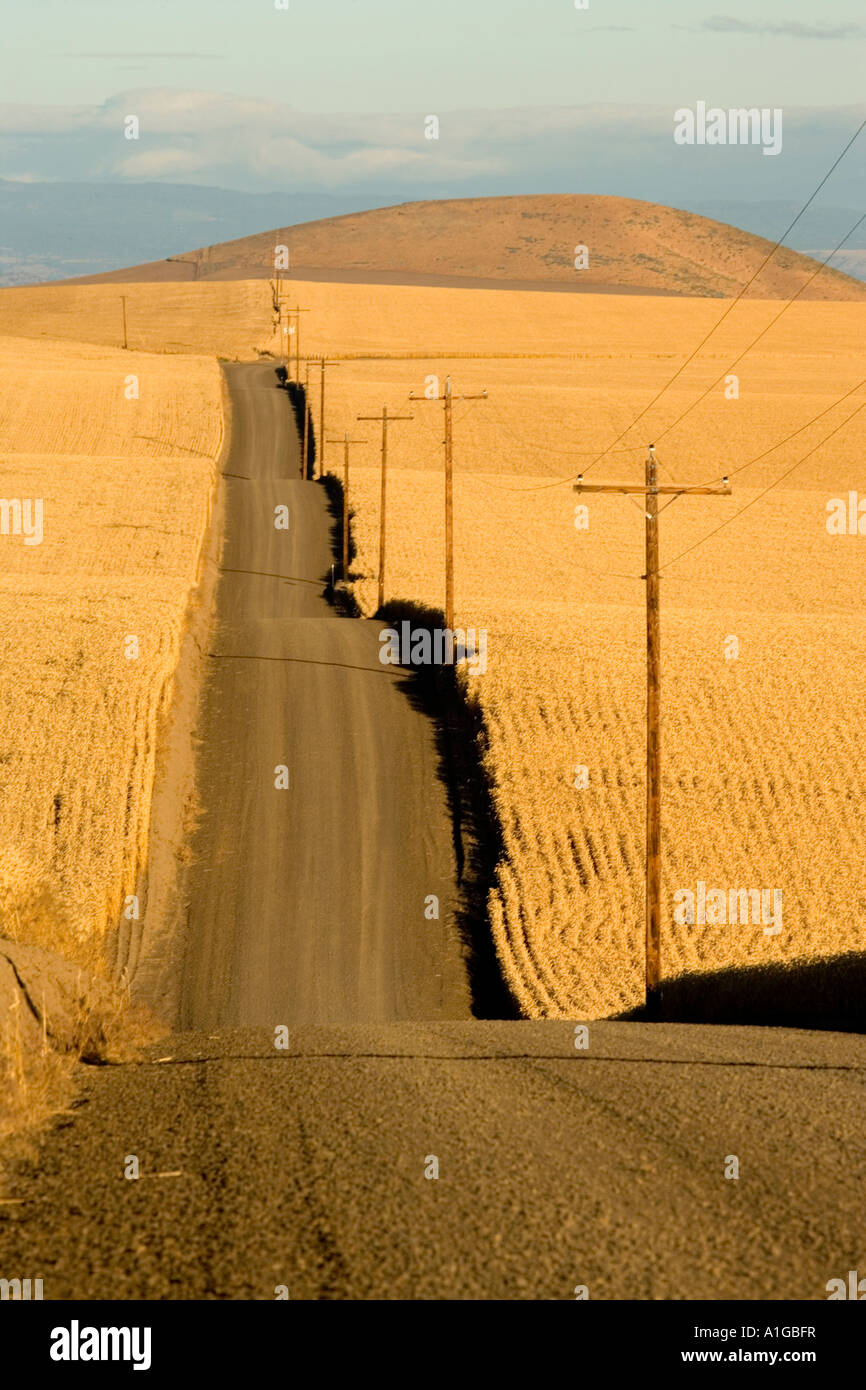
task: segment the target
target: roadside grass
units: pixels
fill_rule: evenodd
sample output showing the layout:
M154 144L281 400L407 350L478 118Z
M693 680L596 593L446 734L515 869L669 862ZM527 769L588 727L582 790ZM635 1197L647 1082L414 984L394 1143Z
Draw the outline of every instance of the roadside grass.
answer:
M26 873L8 874L0 877L0 966L7 967L0 1003L6 1003L0 1028L0 1145L6 1158L13 1160L30 1151L32 1141L72 1104L80 1079L79 1066L113 1064L133 1059L144 1046L164 1035L166 1028L147 1010L131 1002L126 980L113 978L103 954L101 939L81 930L48 884L28 882Z
M3 1190L3 1159L12 1160L30 1151L29 1142L57 1116L67 1111L75 1092L75 1056L57 1052L48 1041L45 1030L35 1051L25 1040L22 1024L23 1001L19 999L8 1009L0 1038L0 1194Z

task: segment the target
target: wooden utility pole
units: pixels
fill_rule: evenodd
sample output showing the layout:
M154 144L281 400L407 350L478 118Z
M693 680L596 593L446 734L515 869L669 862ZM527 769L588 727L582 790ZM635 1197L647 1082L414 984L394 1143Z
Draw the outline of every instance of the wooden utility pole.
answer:
M445 424L445 550L446 592L445 610L446 628L453 632L454 618L454 573L453 550L453 403L454 399L450 375L446 379L445 392L437 397L417 398L414 393L410 393L409 399L434 399L444 402ZM488 398L485 390L475 395L462 395L455 398L459 400L476 400Z
M276 271L274 280L270 282L272 297L273 318L274 329L278 337L278 345L281 356L282 346L282 323L281 300L282 295L280 273Z
M308 473L309 427L309 363L308 359L305 363L304 406L302 441L301 476L306 481Z
M581 474L574 486L575 492L608 492L644 496L645 529L647 686L646 709L646 913L645 983L647 1016L655 1021L661 1015L661 852L660 671L660 622L658 508L658 495L730 495L731 487L725 476L722 486L693 486L658 483L655 449L650 445L646 462L645 485L603 483L585 484Z
M341 577L345 583L348 573L349 541L349 457L350 445L367 443L366 440L350 439L347 430L343 440L332 440L328 442L334 444L344 442L344 474L342 544L342 570Z
M128 344L127 333L126 296L122 294L121 298L122 312L122 345L123 349L127 349Z
M389 416L386 404L380 416L365 417L359 416L355 418L359 421L372 421L381 420L382 426L380 507L380 529L378 591L378 611L384 606L386 537L386 486L387 464L387 432L389 422L413 420L414 416Z
M290 324L283 325L282 282L279 271L275 271L275 280L271 282L273 306L276 319L276 324L279 337L286 336L286 360L287 378L290 368L291 356L295 356L296 370L294 380L299 380L300 370L300 347L299 316L301 312L311 312L310 308L298 306L294 307L287 306L285 312L288 318L296 315L296 321L294 325ZM294 337L294 352L290 351L290 346L288 340L290 336Z
M295 315L295 323L290 327L289 332L294 338L294 352L296 367L294 380L300 381L300 324L299 315L303 312L312 312L309 308L297 306L294 308L288 307L286 311L289 316ZM290 356L287 343L287 367L288 369Z
M324 477L324 455L325 437L324 430L325 408L325 372L327 366L340 366L339 362L321 356L317 359L313 359L321 368L320 396L319 443L319 476Z

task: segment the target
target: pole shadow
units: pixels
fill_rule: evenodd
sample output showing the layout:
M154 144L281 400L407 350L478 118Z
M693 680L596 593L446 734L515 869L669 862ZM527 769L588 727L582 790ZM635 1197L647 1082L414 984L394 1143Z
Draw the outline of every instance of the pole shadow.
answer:
M673 1022L784 1027L825 1031L861 1033L866 1031L866 952L855 952L814 961L731 968L706 974L691 973L663 982L660 1022ZM626 1021L646 1018L643 1008L616 1015L616 1019Z
M278 366L275 370L278 389L285 390L293 416L299 441L303 441L304 421L305 413L307 418L307 449L308 453L305 480L309 480L314 477L317 452L312 413L308 405L306 388L302 383L290 378L286 367Z
M360 617L361 613L353 593L341 582L343 513L345 502L345 491L342 481L334 474L328 473L316 480L325 490L331 523L330 530L330 546L333 563L333 573L337 582L332 585L329 578L327 596L341 614L348 617ZM349 509L348 568L347 582L351 580L353 564L356 554L352 523L354 513Z
M466 952L473 1016L487 1020L515 1020L522 1017L502 974L494 944L488 909L489 892L494 882L496 866L504 856L502 829L495 810L491 784L484 768L486 737L480 710L464 699L454 666L416 666L403 664L400 668L408 673L398 688L414 707L432 723L437 753L437 773L445 789L451 822L458 883L457 927ZM401 621L410 621L414 629L443 630L446 622L441 612L411 601L387 602L375 617L386 626L398 628Z

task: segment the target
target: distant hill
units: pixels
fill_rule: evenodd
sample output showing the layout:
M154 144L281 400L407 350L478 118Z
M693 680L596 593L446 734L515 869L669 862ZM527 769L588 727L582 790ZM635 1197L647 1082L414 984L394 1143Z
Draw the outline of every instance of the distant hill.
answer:
M290 252L290 279L329 278L439 283L487 283L557 289L590 289L720 297L736 294L761 265L774 243L727 224L689 212L632 199L585 195L539 195L414 202L289 226L209 246L164 260L88 278L97 281L142 281L258 278L273 275L275 245L286 244ZM788 298L795 294L815 271L815 261L786 247L778 250L749 291L749 297ZM827 267L803 292L804 299L866 300L866 285ZM575 247L588 247L589 267L575 270Z

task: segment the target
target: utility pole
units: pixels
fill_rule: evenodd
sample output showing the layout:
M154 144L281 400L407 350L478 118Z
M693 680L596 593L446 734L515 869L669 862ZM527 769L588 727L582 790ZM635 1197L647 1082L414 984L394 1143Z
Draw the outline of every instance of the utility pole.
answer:
M386 525L386 482L387 460L387 432L389 422L413 420L414 416L389 416L386 404L380 416L365 417L359 416L355 418L359 421L372 421L381 420L382 426L381 467L380 522L378 591L378 611L384 606L385 579Z
M341 577L345 583L348 573L349 539L349 457L350 445L367 443L366 440L350 439L347 430L343 438L344 450L344 481L343 504L342 547L342 568ZM339 440L332 440L328 443L336 444L342 442Z
M309 425L309 359L305 363L304 405L302 441L301 476L303 480L307 480L308 471Z
M285 310L287 317L296 316L296 323L283 325L282 287L283 283L279 271L275 271L275 280L271 282L273 307L279 337L294 338L294 354L290 349L289 341L286 342L286 360L287 378L290 368L291 356L295 355L296 367L295 381L299 380L300 368L300 350L299 313L312 311L308 308L299 306L293 307L287 306Z
M121 295L122 314L122 335L123 339L122 344L123 350L127 349L128 344L127 335L126 295Z
M294 353L296 364L296 370L294 380L299 381L300 377L300 324L299 315L303 312L311 312L310 308L303 308L297 305L295 308L287 307L287 315L295 317L295 323L289 327L289 335L294 337ZM290 356L287 343L287 367L288 369Z
M340 363L331 359L326 359L324 355L315 360L321 369L320 396L319 445L319 476L324 477L324 455L325 437L324 430L325 408L325 372L327 366L339 366Z
M660 672L660 606L659 583L658 498L661 494L682 495L731 495L731 487L726 476L721 486L693 486L658 483L655 448L650 444L646 464L644 485L605 483L587 484L580 474L573 491L636 494L644 496L645 530L646 600L647 689L646 708L646 926L645 971L646 1011L649 1019L658 1020L661 1010L661 853Z
M275 273L275 279L270 284L272 295L272 305L274 317L273 321L274 329L278 337L278 345L281 350L282 346L281 284L280 274L278 270Z
M437 397L426 397L422 399L435 399L444 402L445 424L445 548L446 594L445 610L446 628L453 631L454 619L454 573L453 550L453 399L451 377L447 376L444 394ZM459 400L478 400L487 398L487 392L485 388L481 393L474 395L462 395L455 398ZM421 399L410 392L409 400Z

